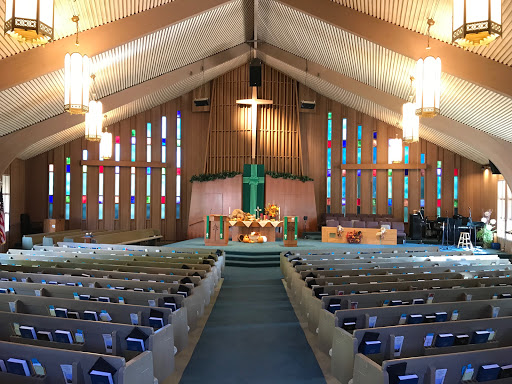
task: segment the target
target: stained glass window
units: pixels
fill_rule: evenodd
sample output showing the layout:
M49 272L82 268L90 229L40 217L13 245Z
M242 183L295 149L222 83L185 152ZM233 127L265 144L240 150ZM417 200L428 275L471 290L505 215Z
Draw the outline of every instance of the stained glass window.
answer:
M347 137L347 120L345 117L342 121L342 164L346 164L346 157ZM341 190L342 200L342 214L345 215L346 213L346 170L342 168L342 180L341 184L342 192Z
M146 174L146 218L148 221L151 217L151 167L147 167ZM147 123L146 136L146 152L147 158L146 160L149 164L151 161L151 123Z
M404 175L404 223L408 223L408 197L409 179L409 175L408 177L409 170L405 168ZM409 164L409 146L405 146L404 149L404 162L405 164Z
M49 192L49 211L48 216L49 218L53 218L53 212L54 192L54 166L53 164L49 164Z
M359 168L357 171L356 187L357 185L356 200L356 205L357 203L356 209L357 214L360 214L361 208L361 171ZM358 124L357 133L357 164L361 164L361 155L362 147L361 149L362 135L362 126Z
M134 162L136 161L136 131L134 128L131 132L131 161Z
M420 207L425 207L425 169L421 169L420 172ZM423 152L421 155L421 164L425 164L425 155Z
M393 182L393 173L392 169L388 169L388 214L391 215L393 214L393 206L392 208L393 202L392 196L393 194L393 188L392 190Z
M71 161L70 157L66 157L66 165L65 163L66 169L65 190L65 219L68 220L70 219L70 183L71 185L70 168Z
M441 208L442 188L442 163L441 161L437 161L437 217L441 217Z
M166 189L166 167L162 168L161 187L161 219L165 219ZM161 158L161 163L166 163L166 137L167 129L166 116L162 116L162 128L161 135L162 139Z
M456 167L454 170L454 215L458 215L458 190L459 178L458 171L459 171Z
M83 165L82 168L82 220L86 220L87 218L87 165ZM88 161L88 152L87 150L83 150L82 155L82 160L86 161L87 159Z
M120 168L119 166L115 166L115 183L114 204L114 219L117 220L119 219L119 209L120 195Z
M135 219L135 175L135 167L131 167L130 170L131 174L130 175L131 184L130 203L130 217L132 220Z
M103 220L104 212L104 166L99 166L99 175L98 202L99 203L98 208L98 218L99 220Z
M331 212L331 159L332 147L331 149L332 143L332 112L328 112L327 129L327 182L326 191L327 195L326 197L327 201L326 208L326 212L329 213Z
M376 214L377 212L377 207L376 203L377 199L377 173L376 169L372 169L372 214ZM377 164L377 131L373 131L372 144L372 162L373 164Z
M120 136L116 136L115 139L115 161L120 161Z
M181 112L177 110L176 131L176 141L177 139L176 148L176 219L180 219L181 195Z

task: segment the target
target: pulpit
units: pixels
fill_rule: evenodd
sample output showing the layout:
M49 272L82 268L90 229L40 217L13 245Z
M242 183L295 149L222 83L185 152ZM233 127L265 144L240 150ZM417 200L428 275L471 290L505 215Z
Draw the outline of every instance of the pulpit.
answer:
M221 215L207 215L204 220L205 226L205 232L204 241L206 246L227 246L229 238L229 226L228 217Z
M298 226L299 222L298 217L294 216L285 216L283 222L283 245L286 247L297 247L298 231Z

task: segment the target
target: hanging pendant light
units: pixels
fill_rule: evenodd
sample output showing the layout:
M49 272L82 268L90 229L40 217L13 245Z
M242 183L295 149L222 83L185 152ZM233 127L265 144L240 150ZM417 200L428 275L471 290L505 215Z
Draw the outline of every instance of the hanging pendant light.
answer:
M412 75L410 78L411 82L411 86L409 96L409 101L403 105L403 118L402 122L403 134L403 142L408 143L413 143L419 141L419 116L415 115L416 107L413 101L413 84L414 78Z
M102 105L101 101L95 101L95 94L93 94L93 99L89 103L89 112L86 113L85 118L85 136L86 140L93 141L100 141L103 131L102 127L103 113ZM91 76L94 86L95 82L95 75Z
M463 47L480 46L484 46L489 44L502 35L502 25L501 0L453 0L453 7L452 41Z
M6 0L6 12L5 17L4 32L22 43L29 43L37 45L45 44L53 39L54 35L54 0Z
M396 163L401 163L402 161L402 139L398 138L398 136L394 139L389 139L388 144L388 162L389 164Z
M429 56L424 59L420 58L417 63L415 71L416 87L416 115L423 117L434 117L440 113L441 63L441 59L438 57ZM430 39L430 27L435 24L433 19L428 19L428 39L427 50L430 49L429 41Z
M86 114L89 110L89 98L90 76L90 59L87 55L83 55L78 52L67 53L65 57L65 81L64 110L72 114ZM79 16L73 16L72 21L76 23L77 28L76 39L76 46L79 47L78 34L78 26Z
M99 147L100 147L100 153L101 159L107 160L111 158L112 156L112 133L108 132L106 128L105 129L101 136L101 139Z

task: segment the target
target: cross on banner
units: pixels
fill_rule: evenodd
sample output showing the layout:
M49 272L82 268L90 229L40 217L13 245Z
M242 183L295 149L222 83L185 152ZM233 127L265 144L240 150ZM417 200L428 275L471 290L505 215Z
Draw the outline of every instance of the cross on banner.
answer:
M244 164L243 181L243 193L242 197L243 205L243 210L252 214L257 214L257 207L264 206L264 183L265 181L264 166L255 164Z
M257 107L260 105L268 105L273 104L273 100L257 99L257 87L252 87L252 99L240 99L236 101L237 104L246 105L251 105L251 122L252 140L251 138L252 144L252 159L255 159L256 155L256 144L257 122Z

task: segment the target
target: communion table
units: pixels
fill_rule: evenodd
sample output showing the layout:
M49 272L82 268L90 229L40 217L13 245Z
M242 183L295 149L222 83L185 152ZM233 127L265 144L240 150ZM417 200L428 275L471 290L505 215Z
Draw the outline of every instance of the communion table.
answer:
M284 227L283 241L285 246L297 246L298 226L298 217L290 216L283 217L283 220L252 220L248 221L230 220L228 216L218 215L207 215L204 220L205 224L205 235L204 237L205 245L218 246L227 245L229 238L229 226L233 227L232 232L232 240L237 242L240 235L250 235L253 231L263 236L267 237L267 242L275 242L276 238L275 232L277 227Z

